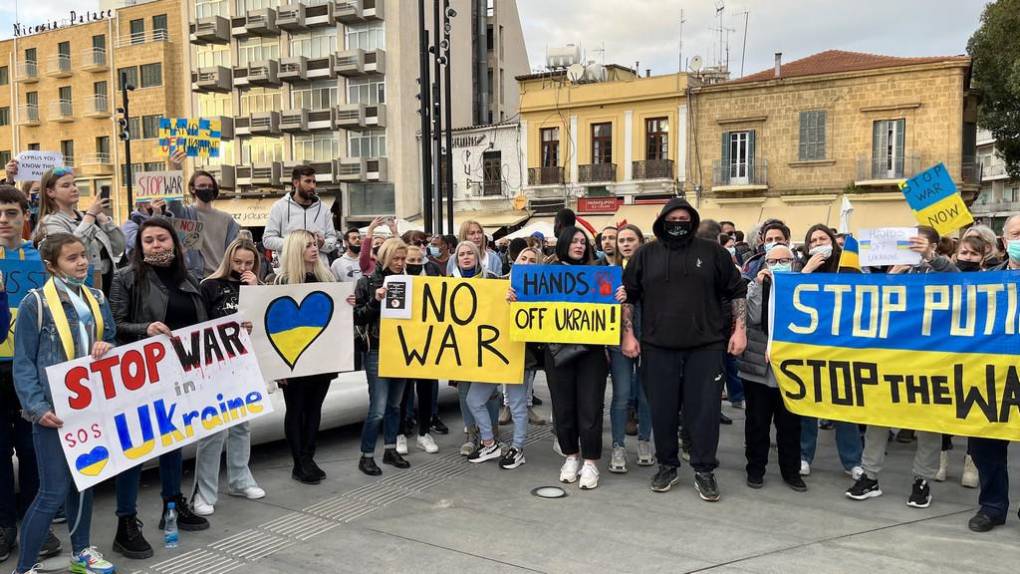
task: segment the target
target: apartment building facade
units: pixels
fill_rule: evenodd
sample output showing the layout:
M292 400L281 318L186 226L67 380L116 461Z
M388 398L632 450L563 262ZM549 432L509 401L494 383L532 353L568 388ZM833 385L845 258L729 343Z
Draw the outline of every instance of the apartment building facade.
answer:
M188 52L194 115L221 118L225 136L221 157L205 166L218 176L226 193L220 206L236 215L242 225L262 226L272 203L288 190L292 168L307 164L316 169L322 200L332 204L338 225L365 224L378 214L410 218L421 215L421 159L418 141L419 48L417 3L397 0L187 0L191 48ZM452 21L451 46L454 127L473 125L478 117L505 118L516 113L517 99L512 85L500 83L527 63L515 1L450 0L457 15ZM432 28L432 2L426 2L428 28ZM478 86L491 86L482 97Z
M116 108L120 105L120 79L123 74L135 87L130 99L133 168L137 171L165 169L166 160L157 143L159 117L186 117L190 112L183 48L187 42L181 0L155 0L150 2L108 6L99 12L104 16L83 24L69 24L43 32L0 41L0 169L22 150L60 151L67 165L75 167L77 185L82 194L81 207L86 208L100 191L109 187L116 215L122 219L129 211L126 196L126 172L123 145L118 135Z
M1009 177L1003 158L997 152L995 139L988 130L978 129L976 143L981 185L979 195L971 207L972 214L977 222L990 226L1000 233L1002 226L1009 216L1020 212L1020 180Z

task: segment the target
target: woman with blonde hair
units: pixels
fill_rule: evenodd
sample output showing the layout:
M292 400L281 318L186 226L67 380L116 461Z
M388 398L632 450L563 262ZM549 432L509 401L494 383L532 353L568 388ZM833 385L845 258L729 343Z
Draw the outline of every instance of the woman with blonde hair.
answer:
M495 277L502 275L503 264L500 255L488 247L486 236L480 223L474 220L467 220L461 224L458 235L459 246L465 242L469 242L475 245L479 253L479 267ZM456 258L452 256L447 266L448 275L452 275L457 266Z
M387 276L404 274L408 248L402 240L394 237L387 240L380 246L377 257L378 263L374 272L359 279L355 292L354 323L363 333L367 349L363 362L365 368L370 401L368 414L363 426L361 438L361 455L358 467L361 472L371 476L377 476L383 473L373 460L380 427L382 427L384 438L384 452L383 463L402 469L410 468L410 464L396 450L398 434L401 426L400 407L405 380L379 377L379 348L381 302L385 299L385 280Z
M198 441L197 446L195 480L192 501L193 511L200 516L212 515L218 499L220 457L225 444L227 455L228 494L253 500L263 498L266 492L258 486L249 468L251 440L250 423L244 422ZM218 268L201 283L200 289L210 318L221 318L237 312L240 287L246 285L254 286L259 284L259 252L254 243L246 239L236 239L228 245ZM243 322L244 326L250 331L251 322Z
M84 214L76 209L80 194L75 181L74 170L68 167L55 167L44 173L40 183L41 194L40 199L39 224L36 231L35 241L38 245L49 235L57 233L70 233L82 239L85 244L92 269L101 275L101 287L104 293L109 293L115 267L115 261L123 255L126 243L123 233L103 211L111 206L109 198L98 197Z
M325 373L278 381L283 391L286 407L284 424L286 439L291 450L294 464L292 474L293 479L305 484L317 484L326 478L326 473L315 463L314 458L323 402L335 373ZM276 285L323 282L335 282L335 277L319 256L318 241L315 235L305 230L294 230L286 236L282 252L281 271L275 281Z

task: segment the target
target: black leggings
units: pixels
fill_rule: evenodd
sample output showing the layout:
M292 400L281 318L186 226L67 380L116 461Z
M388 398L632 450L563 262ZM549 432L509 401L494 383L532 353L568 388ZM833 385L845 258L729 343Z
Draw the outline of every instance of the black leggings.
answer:
M562 452L566 455L577 455L579 442L581 456L588 461L601 459L603 436L603 416L605 392L609 367L604 347L594 347L566 365L558 367L554 366L552 355L546 350L545 367L551 397L555 431Z
M325 374L289 379L287 384L282 386L286 407L284 422L285 436L292 453L295 463L313 460L316 448L316 441L320 423L322 406L334 374Z
M417 405L416 412L418 431L418 436L423 436L429 432L432 415L433 403L433 386L438 384L435 380L419 380L410 379L404 387L404 393L401 402L401 412L400 417L402 429L409 433L412 429L404 429L404 422L408 420L408 404L412 391L416 394Z

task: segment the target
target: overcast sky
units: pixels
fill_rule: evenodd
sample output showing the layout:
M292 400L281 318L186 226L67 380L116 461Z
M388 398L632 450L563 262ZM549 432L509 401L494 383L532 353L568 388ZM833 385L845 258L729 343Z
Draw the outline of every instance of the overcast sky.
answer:
M700 54L708 66L716 63L719 41L716 7L725 4L722 26L729 29L730 69L739 76L745 27L743 13L748 11L747 42L744 69L746 75L772 66L774 52L781 51L786 62L831 48L901 56L947 55L964 54L967 40L977 27L985 0L739 0L517 0L532 67L543 67L547 47L573 43L582 45L588 59L631 66L636 62L656 74L677 71L682 9L683 13L683 59ZM65 18L69 10L95 9L97 0L17 0L21 23L34 25L52 18ZM16 9L13 0L0 0L0 38L11 38Z

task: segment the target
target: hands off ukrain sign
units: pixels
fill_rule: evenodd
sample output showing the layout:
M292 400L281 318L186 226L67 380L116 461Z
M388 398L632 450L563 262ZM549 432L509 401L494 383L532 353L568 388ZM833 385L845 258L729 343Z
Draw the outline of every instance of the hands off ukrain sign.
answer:
M514 341L618 345L620 341L621 307L615 298L615 292L622 282L622 268L613 266L521 265L512 267L511 282L518 300L511 304L511 336Z

